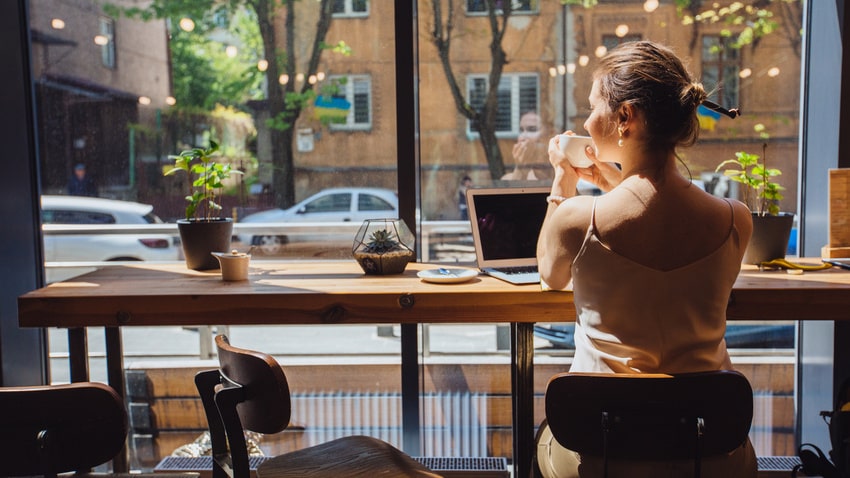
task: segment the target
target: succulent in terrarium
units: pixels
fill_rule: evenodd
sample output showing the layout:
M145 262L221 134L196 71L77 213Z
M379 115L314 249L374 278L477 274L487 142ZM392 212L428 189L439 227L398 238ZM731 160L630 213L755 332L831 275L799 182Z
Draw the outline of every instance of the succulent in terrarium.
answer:
M375 253L382 253L392 251L399 248L399 244L392 232L386 229L375 230L371 235L369 241L365 246L365 251Z

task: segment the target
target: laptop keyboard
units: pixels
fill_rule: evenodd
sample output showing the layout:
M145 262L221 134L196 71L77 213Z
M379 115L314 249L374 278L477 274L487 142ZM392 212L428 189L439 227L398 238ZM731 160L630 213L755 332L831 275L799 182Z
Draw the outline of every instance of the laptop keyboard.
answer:
M508 275L511 275L537 273L539 268L536 266L514 266L512 267L500 267L496 269Z

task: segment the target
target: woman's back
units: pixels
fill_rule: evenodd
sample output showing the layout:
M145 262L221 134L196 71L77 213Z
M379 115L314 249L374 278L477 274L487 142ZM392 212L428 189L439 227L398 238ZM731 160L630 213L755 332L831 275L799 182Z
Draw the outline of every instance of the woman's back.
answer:
M648 41L628 42L612 50L599 61L588 99L591 112L583 126L594 142L585 152L594 164L588 168L573 168L561 150L557 137L550 141L549 153L555 176L551 187L550 206L539 237L537 257L542 280L554 289L572 284L577 317L575 333L576 349L571 370L585 372L679 373L732 368L724 338L727 305L752 228L750 212L741 202L716 198L699 189L680 173L677 149L695 144L700 130L695 109L708 98L702 85L693 81L673 51ZM598 476L592 472L594 461L565 450L540 434L538 456L546 476ZM755 456L748 442L730 455L703 462L704 476L755 476ZM658 463L644 463L640 473L636 463L617 463L622 468L611 476L658 476ZM598 198L575 197L574 188L580 179L589 180L608 193Z
M692 262L710 253L725 241L732 223L733 211L728 202L710 195L678 174L669 174L661 182L642 177L631 177L597 201L595 225L601 240L621 255L654 269L670 270ZM736 215L749 214L740 204Z

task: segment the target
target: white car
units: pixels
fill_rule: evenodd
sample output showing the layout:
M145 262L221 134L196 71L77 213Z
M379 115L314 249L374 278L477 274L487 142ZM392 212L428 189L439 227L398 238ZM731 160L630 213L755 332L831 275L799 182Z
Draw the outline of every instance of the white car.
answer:
M349 222L359 224L368 219L398 217L398 196L393 190L378 188L364 188L332 188L323 190L285 210L277 208L260 212L246 216L239 222L246 223ZM238 239L244 244L255 246L264 255L275 255L280 253L284 245L296 241L309 241L309 236L265 235L240 234ZM349 241L353 239L353 233L343 238Z
M179 240L175 236L160 234L54 234L45 231L44 238L45 262L133 261L172 261L181 259ZM153 206L134 202L88 197L43 195L41 199L42 207L41 216L43 225L102 225L107 228L112 224L149 224L164 222L153 213Z

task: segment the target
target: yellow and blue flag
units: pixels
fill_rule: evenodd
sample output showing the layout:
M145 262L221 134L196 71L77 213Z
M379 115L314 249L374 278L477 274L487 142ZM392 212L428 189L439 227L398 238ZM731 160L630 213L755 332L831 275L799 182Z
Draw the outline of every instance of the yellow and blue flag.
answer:
M335 122L344 122L351 107L351 103L344 98L329 96L318 96L314 103L314 118L319 120L326 119Z
M718 121L721 116L721 114L708 108L703 105L699 105L697 111L697 115L699 123L701 129L711 131L715 129L716 122Z

